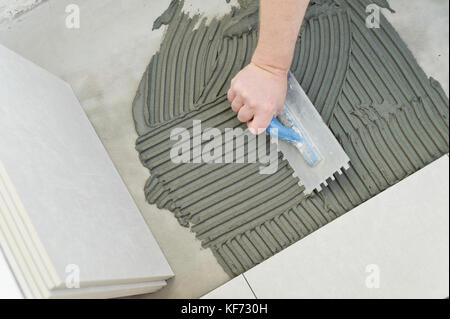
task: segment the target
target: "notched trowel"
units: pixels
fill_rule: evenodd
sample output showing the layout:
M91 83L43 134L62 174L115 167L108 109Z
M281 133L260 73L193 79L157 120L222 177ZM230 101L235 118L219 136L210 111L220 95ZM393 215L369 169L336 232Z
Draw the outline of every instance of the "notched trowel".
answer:
M311 194L314 190L321 191L323 186L327 186L328 180L334 180L335 173L342 174L342 169L348 169L350 160L345 152L301 87L291 72L289 72L288 79L288 87L286 100L284 110L278 117L273 119L271 123L267 129L267 133L279 140L278 147L294 170L295 174L305 188L305 194Z

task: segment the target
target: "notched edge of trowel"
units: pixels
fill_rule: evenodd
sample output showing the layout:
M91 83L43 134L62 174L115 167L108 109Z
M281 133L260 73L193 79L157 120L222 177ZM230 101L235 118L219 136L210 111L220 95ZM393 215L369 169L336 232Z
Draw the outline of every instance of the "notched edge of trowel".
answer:
M345 165L343 166L334 173L331 176L331 177L324 182L319 185L315 188L314 188L310 194L314 193L314 191L320 192L325 188L329 186L330 182L335 181L337 177L344 174L344 171L346 171L350 169L350 161Z

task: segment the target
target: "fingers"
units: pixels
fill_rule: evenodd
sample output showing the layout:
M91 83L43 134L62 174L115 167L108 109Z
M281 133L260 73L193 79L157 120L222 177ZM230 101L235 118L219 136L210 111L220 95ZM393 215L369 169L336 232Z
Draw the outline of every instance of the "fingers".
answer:
M234 102L233 101L235 98L237 94L236 93L232 88L230 88L227 94L227 97L230 102Z
M244 100L239 94L238 96L237 92L232 88L231 87L227 94L227 97L228 99L231 103L232 110L237 113L241 110L240 109L244 106Z
M248 122L252 120L254 116L254 113L249 107L245 106L239 110L238 117L238 119L239 121L244 123Z
M227 94L227 98L231 103L231 107L234 112L238 113L238 121L248 123L248 127L251 132L256 135L260 134L266 130L278 109L277 104L284 105L284 100L286 96L286 78L274 79L273 75L267 76L258 70L257 74L252 68L248 67L241 70L231 82L231 86Z
M257 135L261 134L262 133L266 130L273 118L270 114L266 113L267 114L256 114L253 119L253 120L249 121L248 126L249 129L252 134Z
M241 96L237 96L232 102L231 106L233 111L237 113L239 112L244 105L244 101Z

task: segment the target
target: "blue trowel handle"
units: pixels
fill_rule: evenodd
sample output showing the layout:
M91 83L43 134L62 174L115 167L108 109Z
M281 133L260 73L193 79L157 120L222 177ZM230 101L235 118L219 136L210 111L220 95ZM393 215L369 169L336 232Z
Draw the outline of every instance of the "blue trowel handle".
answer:
M298 149L305 160L310 167L316 166L321 160L320 155L316 152L311 143L303 134L297 132L291 128L284 127L275 117L271 122L266 131L270 135L274 137L288 142L294 145Z
M269 135L277 135L273 137L275 137L279 139L284 140L291 143L299 142L303 142L303 138L296 132L293 129L287 128L283 125L275 118L273 118L266 131Z

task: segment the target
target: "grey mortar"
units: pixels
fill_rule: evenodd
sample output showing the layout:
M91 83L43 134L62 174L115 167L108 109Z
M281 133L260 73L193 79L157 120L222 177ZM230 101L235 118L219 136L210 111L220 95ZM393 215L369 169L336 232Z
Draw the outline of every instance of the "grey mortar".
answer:
M201 120L204 127L228 128L241 127L225 98L230 81L237 72L249 62L257 40L258 5L256 1L239 1L240 7L220 19L214 19L209 24L199 15L191 17L182 11L183 1L174 0L167 11L155 23L155 28L168 25L160 50L153 56L140 84L133 106L134 119L139 136L136 146L143 164L152 173L144 190L148 201L173 212L182 226L190 226L204 246L211 249L224 269L232 276L240 274L308 235L447 153L449 149L449 107L448 98L437 81L427 77L393 27L382 16L380 29L368 29L365 25L365 7L374 0L312 0L299 37L291 70L351 159L351 169L330 183L326 189L309 197L303 195L289 165L281 156L278 171L272 175L259 175L260 164L173 164L170 159L170 130L176 127L184 127L192 131L193 120ZM390 8L386 1L375 1L381 7Z

